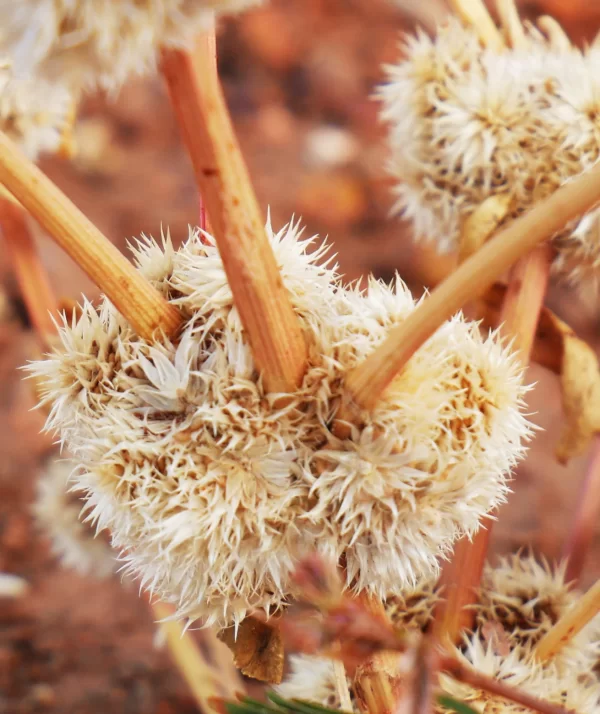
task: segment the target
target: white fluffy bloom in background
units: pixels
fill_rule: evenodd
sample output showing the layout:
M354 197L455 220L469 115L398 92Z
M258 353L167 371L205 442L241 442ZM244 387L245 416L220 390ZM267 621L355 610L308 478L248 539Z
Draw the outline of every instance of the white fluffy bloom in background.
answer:
M34 518L39 529L49 540L53 554L58 558L62 566L75 570L81 575L105 578L115 573L117 569L117 556L108 543L108 535L103 533L97 534L92 525L85 522L85 510L84 492L69 487L70 468L67 462L60 459L52 462L39 477L36 496L33 505Z
M517 648L507 652L498 653L492 644L484 644L478 636L474 636L467 644L463 653L457 651L457 656L483 674L493 677L510 686L519 688L531 695L550 703L559 705L568 710L580 712L595 712L600 704L600 683L590 678L582 679L579 671L562 672L552 665L541 666ZM470 705L482 714L527 714L531 709L503 699L482 690L476 690L443 674L440 678L440 687L447 694Z
M566 562L554 569L544 560L537 561L532 555L515 554L501 559L495 567L487 565L484 572L480 596L477 608L476 625L482 631L487 622L500 625L510 646L529 656L537 643L580 597L581 593L571 589L565 581ZM589 623L554 659L555 666L560 669L585 674L590 672L600 656L600 616Z
M59 149L65 129L67 125L71 108L71 94L65 87L59 84L53 84L38 78L29 78L16 75L11 62L7 60L0 63L0 130L16 143L31 160L36 160L41 153L48 152L53 153Z
M0 52L10 56L19 70L27 74L36 74L53 81L67 82L73 91L100 86L107 89L117 88L131 75L140 75L156 67L159 47L184 48L190 46L196 34L207 26L214 11L218 14L233 12L258 4L261 0L21 0L0 0Z
M389 126L390 170L397 180L395 209L413 222L415 238L433 241L442 253L457 249L463 223L489 196L502 196L510 200L506 223L570 179L591 167L600 158L600 48L559 47L533 27L527 28L528 47L499 53L482 47L475 32L454 18L439 28L433 40L423 33L407 38L402 49L404 57L398 64L387 68L388 81L378 92L383 104L382 117ZM600 255L596 213L576 221L553 241L557 252L554 272L574 282L599 275Z
M290 660L291 670L282 684L276 687L276 691L283 697L287 699L301 699L338 711L343 709L337 686L333 660L321 657L304 655L291 655ZM353 710L356 714L360 711L355 701L350 688L351 682L347 680L348 688L353 706Z
M106 300L98 309L85 303L81 318L61 330L62 348L32 368L51 407L48 428L57 430L80 466L75 478L99 527L108 529L131 569L155 595L176 605L179 615L225 626L240 620L251 607L271 611L281 606L290 594L289 576L298 555L307 547L345 562L349 587L388 594L438 570L437 557L447 552L456 538L476 530L480 519L504 499L511 468L522 454L530 427L521 412L524 389L518 364L495 334L483 339L476 327L459 316L448 322L413 358L370 417L345 440L337 439L329 429L343 396L344 374L362 360L416 307L401 281L390 287L372 281L366 294L342 286L333 268L317 264L325 251L306 252L312 241L300 240L298 226L293 223L276 234L266 226L280 269L309 348L309 367L300 388L283 405L263 393L216 246L203 244L197 232L176 252L167 237L161 246L147 238L134 249L140 270L183 313L186 322L177 344L149 344L137 337Z

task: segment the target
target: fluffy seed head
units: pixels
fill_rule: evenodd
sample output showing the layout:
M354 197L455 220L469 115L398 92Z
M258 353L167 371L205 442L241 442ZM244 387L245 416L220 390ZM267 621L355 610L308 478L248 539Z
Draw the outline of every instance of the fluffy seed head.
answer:
M16 75L10 61L0 61L0 130L16 143L31 160L36 160L41 153L57 151L61 143L62 136L67 124L71 103L71 95L64 86L50 83L39 78L29 78Z
M141 75L156 67L160 47L175 48L188 48L197 34L208 26L214 11L218 14L233 12L258 4L260 0L20 0L0 0L0 51L12 57L19 72L38 74L53 81L67 82L74 92L87 87L100 86L107 89L117 89L130 75Z
M309 347L309 364L303 383L283 407L265 394L254 366L216 245L202 243L196 230L177 252L166 237L161 246L147 238L134 249L141 272L184 314L185 324L178 343L149 344L136 336L107 300L97 309L86 302L80 318L61 329L62 348L31 369L44 385L45 401L51 405L48 427L57 430L81 467L76 476L99 528L108 528L133 572L162 599L173 601L181 615L226 625L241 619L250 607L273 611L289 596L289 578L298 553L311 548L336 561L344 557L349 586L384 595L438 569L437 557L446 553L458 536L476 531L480 518L504 498L510 469L523 452L529 427L520 410L524 393L520 367L495 335L483 338L476 327L458 316L446 324L414 357L370 417L345 440L337 439L328 428L343 397L343 376L384 339L390 329L414 310L414 301L401 281L388 287L372 280L366 293L344 288L332 268L317 264L324 251L307 252L311 241L302 240L294 223L276 234L266 226L284 281Z
M580 597L581 593L571 589L565 581L566 562L554 569L544 560L537 560L531 555L514 554L501 559L495 567L487 565L484 572L476 620L477 627L482 630L488 622L501 625L511 647L522 650L527 656L543 636ZM600 655L598 640L600 629L600 616L588 624L561 652L556 659L556 666L575 671L589 671Z
M562 671L553 665L542 666L518 649L514 649L508 653L497 654L492 644L484 644L478 636L474 636L467 644L463 653L456 652L457 657L461 658L480 672L526 692L547 702L559 705L571 711L584 712L595 712L600 704L600 684L590 678L582 678L579 671ZM440 687L447 694L459 700L464 701L482 714L526 714L532 710L518 704L510 702L480 690L476 690L445 675L440 677Z
M70 469L65 461L56 461L51 463L38 480L36 498L33 504L33 511L36 522L42 533L48 537L53 552L64 567L73 569L82 575L104 578L113 574L117 568L116 554L111 548L103 534L97 534L91 524L85 522L85 507L84 494L80 490L69 488L69 479Z
M288 699L301 699L312 702L331 709L342 710L342 705L337 688L333 661L322 657L303 655L291 655L290 660L291 670L282 684L276 688L279 694ZM359 709L350 689L351 683L348 679L347 681L354 712L358 714Z
M528 47L498 53L482 47L474 31L453 18L431 39L423 33L405 40L403 61L388 68L388 83L379 90L383 103L382 118L389 124L390 170L398 180L396 209L413 221L416 237L434 241L442 253L457 249L462 225L485 199L496 194L510 198L506 223L566 182L592 166L600 157L600 47L597 43L583 50L554 43L532 27L527 28ZM596 213L591 213L572 225L554 240L557 252L555 272L575 281L599 274L600 256Z

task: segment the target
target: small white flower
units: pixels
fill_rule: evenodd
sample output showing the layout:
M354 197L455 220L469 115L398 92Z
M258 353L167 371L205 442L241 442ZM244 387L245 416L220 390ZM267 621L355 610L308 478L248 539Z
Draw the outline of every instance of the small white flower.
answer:
M118 89L131 75L141 75L156 68L160 48L188 48L198 33L207 26L214 14L232 13L257 4L262 0L21 0L0 0L0 52L11 56L19 72L41 76L52 81L66 82L74 92L98 86L111 90Z

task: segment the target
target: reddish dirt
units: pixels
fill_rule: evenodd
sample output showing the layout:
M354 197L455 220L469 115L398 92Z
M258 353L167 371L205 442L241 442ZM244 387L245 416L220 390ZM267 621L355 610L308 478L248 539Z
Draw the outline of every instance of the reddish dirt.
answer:
M308 233L331 237L344 274L352 281L370 272L389 279L396 269L417 292L443 270L439 260L412 247L406 227L387 216L390 206L389 182L384 174L385 148L376 105L369 97L381 76L380 65L397 57L398 31L409 26L400 12L384 0L276 0L264 9L221 28L220 64L226 92L261 203L270 207L274 225L280 226L294 215L302 217ZM152 648L152 620L133 589L123 589L117 580L97 582L60 570L32 525L30 507L36 476L53 450L47 437L38 436L43 420L33 408L33 397L17 370L36 351L4 252L0 252L0 283L9 299L0 334L0 570L23 576L32 585L30 594L17 601L0 600L0 714L47 712L66 714L98 714L113 711L125 714L184 714L195 711L194 703L165 654ZM141 232L156 234L168 226L176 243L187 236L187 224L197 222L198 206L190 165L180 145L178 131L159 80L131 82L113 103L94 97L82 107L84 155L72 164L56 159L43 161L42 168L120 248ZM510 503L502 509L493 544L496 553L529 545L552 558L560 552L586 461L578 458L566 468L556 464L551 453L562 424L557 379L534 366L529 377L539 383L529 400L536 420L545 430L535 439L529 458L517 473ZM85 276L38 230L39 246L57 291L68 297L97 294ZM554 288L548 302L576 329L597 346L600 317L597 299L583 299ZM347 159L329 166L311 148L325 124L345 131ZM580 38L593 35L600 19L565 13L563 18ZM600 540L597 535L586 573L586 583L600 573ZM528 2L526 12L534 14L542 4Z

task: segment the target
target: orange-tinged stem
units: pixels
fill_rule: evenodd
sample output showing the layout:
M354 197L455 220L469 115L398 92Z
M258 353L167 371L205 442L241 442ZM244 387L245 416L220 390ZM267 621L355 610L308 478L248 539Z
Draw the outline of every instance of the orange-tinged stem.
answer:
M389 385L402 370L410 358L437 329L460 308L481 294L518 260L555 234L571 220L590 210L600 199L600 165L567 183L500 232L463 263L420 304L403 323L392 330L385 341L368 356L366 360L351 371L346 380L347 402L340 411L336 428L339 433L344 433L343 420L355 420L357 410L373 410Z
M451 561L444 566L440 583L444 589L445 598L438 607L436 614L436 631L441 640L448 639L454 643L459 641L463 631L472 629L475 616L473 605L476 601L490 540L493 522L491 520L486 528L481 528L471 541L466 537L458 541ZM531 253L520 260L512 270L501 311L502 332L513 341L513 345L525 366L529 362L546 293L552 256L551 246L545 244L535 248Z
M175 337L182 323L182 318L178 310L164 299L117 249L21 151L4 134L0 133L0 181L35 219L45 228L48 233L90 277L106 295L141 337L151 341L162 331L167 337Z
M47 274L41 263L35 244L27 223L27 216L23 208L11 199L1 197L0 202L0 231L8 249L11 261L29 317L44 348L48 348L56 331L56 327L49 312L58 304Z
M245 329L257 368L261 372L268 392L293 392L301 382L307 363L307 348L299 321L293 310L289 296L282 282L277 263L265 230L264 221L232 125L215 67L214 30L200 38L194 54L176 50L164 50L162 54L162 70L191 160L233 295L235 304Z
M579 579L595 533L598 531L598 524L600 516L600 437L595 435L584 481L580 492L574 520L563 550L562 557L567 560L566 581L571 582Z

